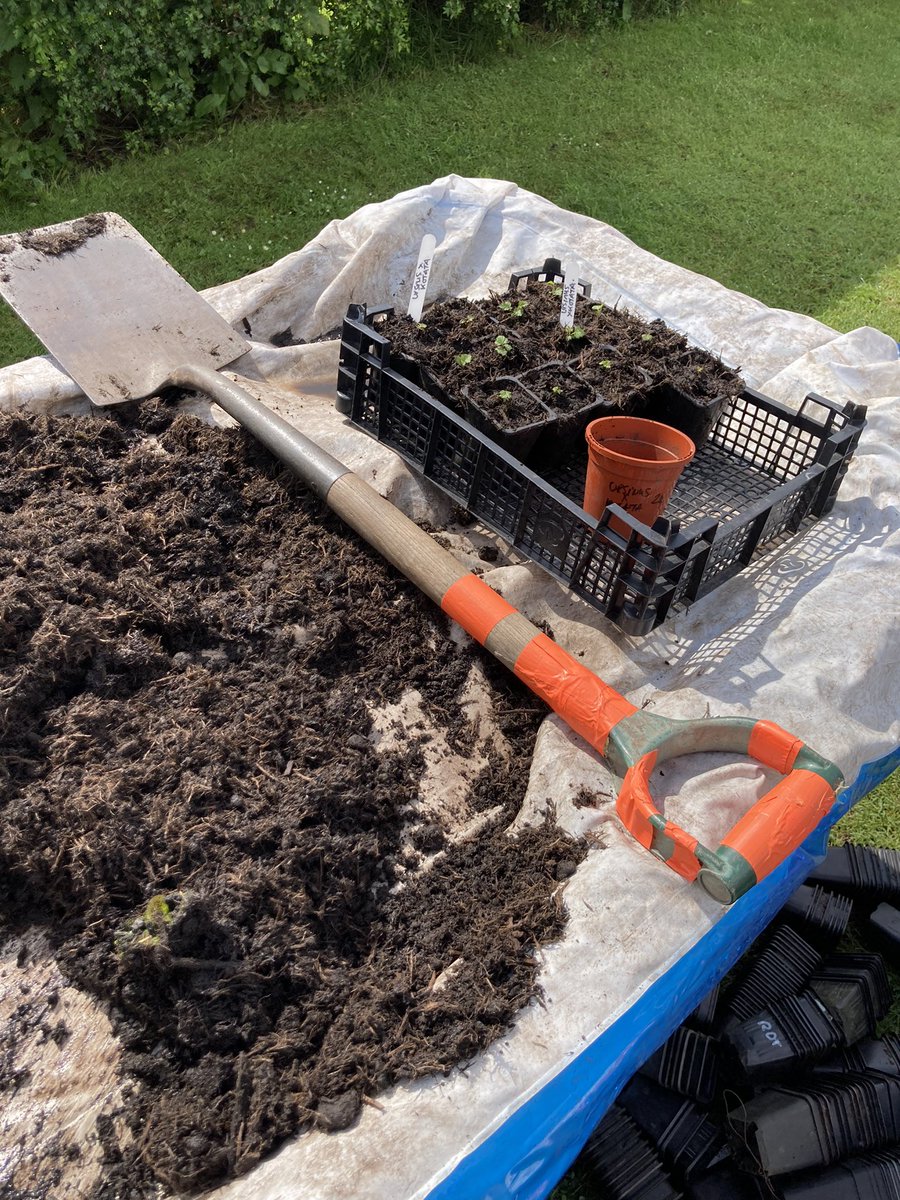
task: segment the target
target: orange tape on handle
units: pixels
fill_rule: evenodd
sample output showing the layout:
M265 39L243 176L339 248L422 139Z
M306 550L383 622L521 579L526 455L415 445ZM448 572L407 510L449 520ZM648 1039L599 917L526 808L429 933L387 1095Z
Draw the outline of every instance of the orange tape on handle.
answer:
M493 628L506 617L518 611L489 586L472 574L465 574L448 588L441 601L441 607L446 614L459 623L466 632L483 645Z
M649 782L650 776L656 765L658 755L652 750L630 767L626 774L617 798L617 812L624 826L641 845L656 852L669 867L688 881L695 880L702 866L695 853L699 843L697 839L672 822L666 821L660 832L650 819L662 817L651 796Z
M572 729L599 751L603 752L611 729L623 718L633 714L638 710L623 697L544 634L538 634L522 651L514 665L514 673L562 717Z
M470 574L460 578L448 588L441 602L442 609L483 645L495 627L507 617L518 615L521 622L517 635L524 643L520 652L516 646L516 656L512 668L517 677L564 719L571 728L602 753L610 731L619 720L636 712L636 708L544 634L521 617L517 610L480 579Z
M743 857L755 871L758 880L765 877L802 843L831 809L835 798L835 791L824 778L812 771L797 769L780 782L745 814L722 840L721 847L728 847Z
M783 775L787 775L794 765L798 755L804 746L804 741L772 722L761 720L756 722L751 733L748 746L748 754L759 762L776 770Z

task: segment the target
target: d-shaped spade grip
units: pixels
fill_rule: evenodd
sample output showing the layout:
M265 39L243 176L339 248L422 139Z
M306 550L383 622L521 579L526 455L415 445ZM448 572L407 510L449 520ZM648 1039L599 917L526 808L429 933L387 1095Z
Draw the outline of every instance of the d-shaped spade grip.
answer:
M617 811L626 828L642 844L689 881L698 877L706 892L722 903L731 904L767 875L803 842L830 810L843 777L836 766L777 725L748 718L713 718L678 721L639 711L619 722L610 733L605 756L625 778L617 800ZM785 777L738 821L713 852L680 827L666 820L653 802L648 778L658 763L684 754L710 751L743 753Z
M543 634L483 582L466 574L446 590L441 606L502 661L574 729L605 756L624 780L616 805L621 821L637 840L689 881L698 878L708 893L722 903L732 903L779 864L811 833L833 805L842 777L837 767L773 723L745 718L714 718L680 721L641 711ZM734 826L716 851L711 850L660 814L650 794L649 778L657 763L685 754L711 751L740 752L786 776Z

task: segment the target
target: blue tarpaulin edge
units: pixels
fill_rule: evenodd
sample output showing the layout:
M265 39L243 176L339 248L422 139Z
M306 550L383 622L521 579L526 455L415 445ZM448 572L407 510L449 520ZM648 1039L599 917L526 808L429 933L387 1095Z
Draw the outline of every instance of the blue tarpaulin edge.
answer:
M715 926L640 995L630 1008L469 1154L428 1194L428 1200L544 1200L571 1165L590 1134L632 1075L693 1011L758 936L826 852L829 830L855 803L900 767L900 746L890 754L863 766L852 785L841 790L833 810L790 858L725 912Z

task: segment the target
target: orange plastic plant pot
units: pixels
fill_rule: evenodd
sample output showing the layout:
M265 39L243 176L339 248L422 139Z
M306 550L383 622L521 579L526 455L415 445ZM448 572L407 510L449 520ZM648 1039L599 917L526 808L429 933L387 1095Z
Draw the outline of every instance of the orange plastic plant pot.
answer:
M637 417L618 416L599 418L588 425L585 435L588 448L588 463L583 506L590 515L599 518L609 504L616 504L648 526L664 511L682 471L695 455L695 444L685 434L665 424Z

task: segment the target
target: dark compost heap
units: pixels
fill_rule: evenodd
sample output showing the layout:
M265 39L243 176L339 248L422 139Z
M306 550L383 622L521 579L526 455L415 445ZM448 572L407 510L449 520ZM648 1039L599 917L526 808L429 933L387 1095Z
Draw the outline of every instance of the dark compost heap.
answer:
M249 1169L271 1148L305 1125L337 1130L353 1122L362 1100L396 1081L448 1070L494 1040L536 990L535 946L559 936L565 920L559 887L584 852L552 823L507 836L525 789L541 704L476 647L455 647L443 616L333 517L242 432L215 430L155 402L85 418L0 417L0 796L0 903L8 932L37 922L47 929L66 977L109 1004L131 1081L119 1119L136 1136L124 1150L108 1120L103 1197L150 1195L157 1186L192 1192ZM453 844L440 826L414 817L423 753L415 738L390 751L374 746L370 708L392 703L411 687L457 749L471 751L471 729L459 714L459 694L476 660L487 677L495 718L509 745L473 783L471 803L487 817L478 835Z

